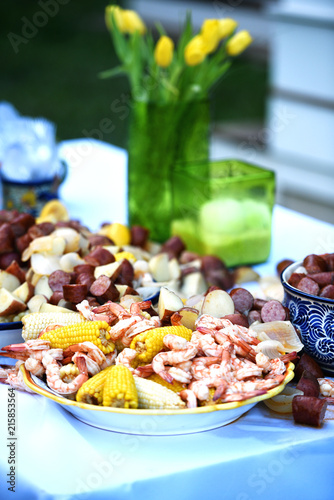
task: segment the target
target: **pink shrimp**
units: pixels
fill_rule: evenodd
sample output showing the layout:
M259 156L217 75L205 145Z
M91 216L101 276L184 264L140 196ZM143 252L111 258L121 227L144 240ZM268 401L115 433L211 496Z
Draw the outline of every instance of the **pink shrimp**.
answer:
M214 338L209 334L204 334L196 330L192 335L190 342L197 347L200 353L209 356L220 356L222 351L221 347L216 343Z
M152 367L155 373L159 374L163 379L172 384L173 378L165 369L165 365L172 365L187 361L195 357L197 353L197 348L189 342L187 347L181 350L175 351L160 352L153 358L152 363Z
M204 380L205 379L200 379L202 380L197 380L192 382L189 384L188 389L192 391L195 395L198 400L202 401L206 401L209 397L210 394L209 389Z
M171 316L170 321L172 326L181 326L182 324L181 322L182 318L181 314L177 312L176 312Z
M187 408L196 408L197 406L197 399L195 394L192 390L188 389L187 389L180 391L179 395L183 401L185 401L187 405Z
M130 313L133 315L135 315L140 314L141 316L143 310L150 309L151 305L152 305L151 301L144 301L140 302L135 302L131 304L130 309Z
M327 398L332 398L334 395L334 380L333 380L326 378L318 378L319 385L320 387L320 391L321 395Z
M177 368L183 369L182 370L189 373L191 369L192 363L193 362L192 360L188 360L180 363L175 364L173 365Z
M1 352L0 355L11 358L18 359L25 361L30 357L41 360L43 356L43 351L44 351L50 348L50 342L46 340L34 339L35 340L30 340L20 344L12 344L1 348L3 351L7 351L5 353Z
M216 364L220 361L219 357L210 356L206 357L205 356L203 357L197 357L193 360L192 365L190 371L194 378L194 379L199 380L205 377L209 377L210 375L210 371L209 367L212 365Z
M265 378L271 378L278 375L285 373L286 369L285 363L279 358L271 359L261 352L256 355L256 364L262 368L263 372L268 374Z
M226 342L226 336L234 344L236 352L240 355L254 362L257 354L251 346L245 341L237 335L233 329L224 328L225 329L215 334L215 338L219 344L221 341Z
M133 374L138 376L144 378L148 377L154 373L154 371L152 367L152 364L148 364L143 366L139 366L134 370Z
M86 362L84 355L78 353L76 356L76 360L75 362L80 372L78 376L74 378L71 382L67 383L62 380L60 374L60 367L56 360L50 356L45 356L43 359L43 365L45 362L46 368L46 373L47 383L50 388L56 392L63 395L67 395L76 393L82 385L82 384L88 380L88 374Z
M134 371L134 367L130 363L136 358L138 353L135 349L125 348L124 350L119 353L115 361L116 365L121 364L125 366L132 372Z
M35 393L25 384L22 373L19 368L20 366L23 362L20 360L16 363L15 367L15 371L8 374L8 376L5 382L15 389L23 391L30 393Z
M237 381L229 385L227 393L248 393L254 391L261 390L265 390L267 391L275 387L281 383L284 379L284 375L276 375L275 378L265 379L261 379L261 378L253 380L245 381Z
M222 374L225 380L229 380L229 381L233 379L233 375L232 371L233 365L232 356L234 352L234 348L233 344L229 343L223 350L222 356L222 360L220 364Z
M124 336L130 328L131 327L142 320L143 319L139 316L130 316L125 319L121 319L120 321L110 328L109 332L110 338L114 341ZM131 339L130 342L131 344Z
M198 318L196 322L196 326L197 330L202 327L214 330L217 330L233 324L230 320L222 318L216 318L212 316L205 314L203 314Z
M172 334L168 334L163 338L163 342L166 347L171 350L181 350L185 348L188 343L189 342L185 339L179 336Z
M77 352L72 356L72 360L77 366L77 361L79 358L85 360L86 364L87 371L89 375L93 376L100 372L101 370L100 365L95 361L85 354L81 352Z
M84 353L91 359L100 365L105 361L105 356L103 352L96 345L89 341L85 341L78 344L74 344L63 350L63 365L71 361L74 354L79 352Z
M174 366L168 369L168 374L172 376L173 380L179 381L179 382L187 384L191 382L192 378L191 374L190 373L185 371L180 368Z
M40 377L45 373L45 369L42 363L42 361L29 357L25 362L25 367L30 373L39 377Z
M113 365L115 364L115 360L117 356L118 353L116 349L114 351L104 356L106 357L105 361L100 365L101 371L108 367Z
M194 392L196 396L199 400L204 401L208 400L210 395L209 388L216 387L222 394L226 390L227 384L224 380L219 377L214 377L209 377L199 380L193 382L187 387Z
M161 323L159 318L155 316L150 319L146 319L142 317L138 316L134 316L133 318L137 318L139 322L137 322L132 326L129 329L128 328L120 339L124 346L129 346L131 343L133 337L143 332L151 329L160 327ZM138 318L142 318L140 320Z
M0 369L0 382L9 385L15 389L32 393L34 393L25 385L22 374L19 368L24 361L20 360L16 362L15 366L2 365Z
M112 318L110 314L101 314L97 311L95 310L99 308L94 309L90 307L89 303L87 300L83 300L82 302L76 305L76 308L85 319L92 321L96 320L97 321L105 321L109 324L111 324L112 320L112 319L116 319L116 315Z
M244 366L244 367L237 370L234 375L237 381L238 380L243 380L249 378L256 377L260 377L262 374L262 368L258 367L257 365L253 364L253 366Z

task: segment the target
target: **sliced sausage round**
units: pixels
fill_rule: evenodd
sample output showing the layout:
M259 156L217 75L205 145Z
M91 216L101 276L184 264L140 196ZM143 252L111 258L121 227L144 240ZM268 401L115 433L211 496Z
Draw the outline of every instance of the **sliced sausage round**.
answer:
M82 302L86 297L88 289L86 284L69 284L63 286L63 292L64 298L65 300L75 304Z
M262 307L261 312L261 318L263 322L284 321L286 318L286 312L283 305L278 301L274 300L270 300Z
M304 292L310 295L318 295L320 288L318 284L312 279L308 277L305 277L301 279L296 288L299 290Z
M58 291L63 291L63 286L65 285L69 285L71 282L72 277L71 274L66 272L62 270L57 270L50 274L48 281L49 285L53 292Z
M247 290L243 288L235 288L230 291L230 295L234 303L235 307L235 309L241 313L243 313L247 312L251 309L252 309L254 301L254 298L251 293Z

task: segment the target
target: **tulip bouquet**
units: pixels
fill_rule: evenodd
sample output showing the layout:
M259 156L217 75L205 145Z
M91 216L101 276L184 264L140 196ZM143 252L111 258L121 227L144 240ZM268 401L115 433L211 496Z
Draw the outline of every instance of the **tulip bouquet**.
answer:
M105 12L106 23L111 35L116 52L121 64L100 74L105 78L125 74L129 77L133 98L140 101L163 102L187 101L206 97L210 88L225 74L232 62L233 58L245 50L252 40L250 34L246 31L235 32L237 25L236 21L228 18L220 19L208 19L203 22L200 33L194 35L190 16L187 16L184 27L176 47L161 25L157 24L160 36L156 43L140 17L135 11L122 9L114 5L108 5Z
M174 170L178 164L208 159L209 151L209 105L208 96L210 88L226 73L234 58L240 53L253 41L247 31L236 32L237 23L232 19L208 19L204 21L199 33L194 34L190 16L187 16L177 47L159 23L157 27L160 36L156 43L137 12L122 9L114 4L106 8L106 24L110 32L120 65L102 73L105 78L125 74L130 80L132 102L128 144L128 201L129 223L133 225L141 225L149 229L151 240L164 241L169 237L173 211L173 194ZM204 161L201 175L205 178L209 173ZM184 190L192 190L190 183L183 186Z

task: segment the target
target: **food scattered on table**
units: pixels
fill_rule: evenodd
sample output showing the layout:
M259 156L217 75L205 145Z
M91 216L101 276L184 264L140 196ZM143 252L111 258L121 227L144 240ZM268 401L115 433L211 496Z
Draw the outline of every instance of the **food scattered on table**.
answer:
M0 372L0 380L22 390L27 390L19 366L23 363L30 373L45 380L51 390L79 403L129 409L180 409L242 401L264 395L273 388L280 386L283 392L264 402L270 409L283 414L292 413L295 422L320 427L328 404L334 402L334 381L324 377L320 366L305 353L297 332L289 320L289 311L282 303L282 287L276 276L260 277L251 267L242 266L230 271L218 257L188 252L181 238L174 236L162 245L149 241L149 231L139 226L129 228L119 223L103 224L100 231L93 233L77 221L71 221L59 201L46 207L45 212L36 221L32 216L14 211L0 211L0 240L3 244L0 260L0 313L7 322L22 319L24 343L5 346L0 354L18 360L16 366ZM321 256L307 255L301 268L290 277L295 286L310 290L318 287L320 294L331 295L334 253ZM257 297L241 286L249 280L257 281L262 292ZM287 367L291 360L297 363L294 382L286 387ZM280 274L292 261L286 259L276 266ZM158 304L154 304L146 297L160 291Z
M30 215L11 210L0 210L0 322L20 321L27 313L38 312L76 310L76 305L86 299L92 305L97 307L108 301L123 303L141 301L157 294L162 286L166 286L184 299L205 293L211 285L227 291L236 284L260 278L250 267L243 266L232 270L228 269L220 258L209 255L201 256L187 250L182 240L176 235L161 245L149 240L149 231L139 226L129 227L116 222L103 224L98 232L92 232L78 221L70 220L66 208L57 200L53 200L46 205L37 219Z

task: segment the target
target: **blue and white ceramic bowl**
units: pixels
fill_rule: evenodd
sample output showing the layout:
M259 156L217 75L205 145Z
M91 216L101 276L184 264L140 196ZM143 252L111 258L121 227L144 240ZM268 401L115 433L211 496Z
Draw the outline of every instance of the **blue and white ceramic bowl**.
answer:
M323 370L334 377L334 300L326 298L310 295L291 286L288 282L291 275L298 267L302 266L302 262L296 262L287 267L281 274L281 281L284 288L284 296L283 305L289 308L291 321L296 328L300 331L301 336L301 340L304 345L305 351L316 360Z

